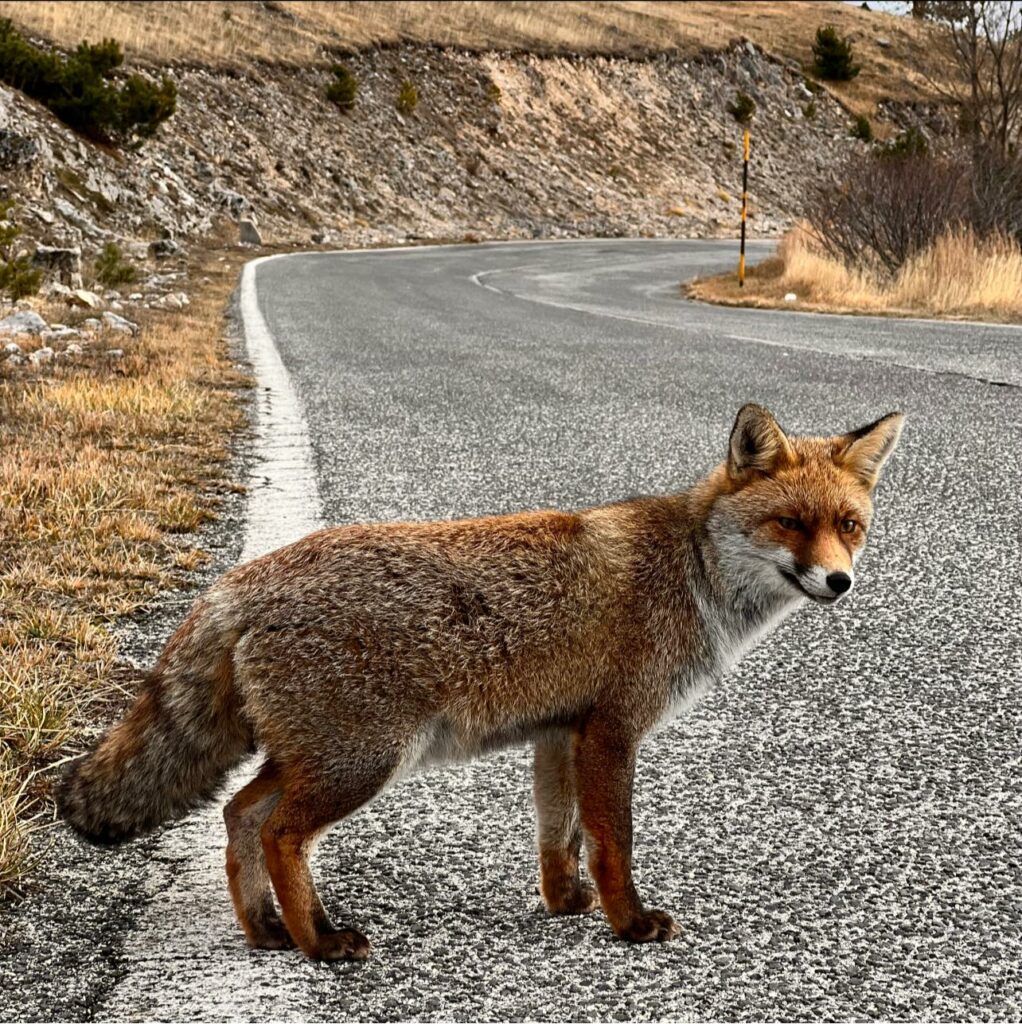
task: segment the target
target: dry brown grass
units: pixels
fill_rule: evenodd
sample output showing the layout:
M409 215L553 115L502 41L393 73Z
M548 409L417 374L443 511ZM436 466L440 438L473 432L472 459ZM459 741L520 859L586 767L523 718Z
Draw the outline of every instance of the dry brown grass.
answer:
M30 831L48 814L44 796L57 758L102 715L102 708L119 694L116 640L109 629L116 619L145 607L164 587L181 584L204 557L187 535L215 513L224 482L228 435L243 422L235 391L243 381L226 359L222 315L227 294L236 279L237 258L211 262L201 270L210 281L186 313L154 315L134 343L117 342L126 350L123 360L93 359L79 366L61 365L49 371L0 370L0 893L24 872Z
M811 44L817 26L830 22L852 40L864 70L853 82L826 86L854 112L872 114L879 98L918 99L934 95L925 75L944 74L933 44L935 28L913 20L833 2L605 2L547 2L543 0L500 2L284 2L273 5L232 2L49 2L45 0L0 1L0 14L65 46L109 36L118 39L132 56L155 60L237 65L259 60L308 65L333 51L404 42L446 45L475 50L524 50L533 52L636 55L669 51L685 53L726 46L732 38L743 36L769 51L803 65L811 63Z
M852 269L820 251L807 230L800 228L788 233L779 246L778 255L750 269L744 289L739 288L735 272L691 283L687 288L691 297L719 303L828 312L859 313L1022 322L1022 250L1010 240L996 235L982 240L965 228L945 235L905 264L893 279L867 270ZM794 304L783 300L788 292L798 296Z

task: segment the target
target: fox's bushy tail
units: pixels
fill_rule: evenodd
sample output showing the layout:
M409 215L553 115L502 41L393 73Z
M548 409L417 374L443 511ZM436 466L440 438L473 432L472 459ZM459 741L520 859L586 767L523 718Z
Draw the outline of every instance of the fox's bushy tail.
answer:
M201 600L169 641L127 715L107 733L93 753L77 762L64 779L58 798L60 812L79 833L98 843L121 842L182 814L213 796L227 771L253 749L253 734L243 715L242 702L235 687L232 653L240 633L224 624L206 599Z

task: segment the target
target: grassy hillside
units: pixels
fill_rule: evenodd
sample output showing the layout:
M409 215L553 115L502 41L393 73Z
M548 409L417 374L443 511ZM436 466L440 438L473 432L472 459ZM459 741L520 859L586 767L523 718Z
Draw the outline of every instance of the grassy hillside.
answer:
M870 113L879 99L921 100L933 95L926 76L941 73L931 26L837 2L599 2L471 2L192 2L47 2L43 0L3 1L0 12L24 27L68 47L85 38L115 37L134 58L234 66L263 61L305 65L324 59L332 51L403 42L434 44L476 50L523 50L546 54L573 53L639 56L668 51L684 53L725 46L735 36L745 36L764 49L800 63L811 61L810 46L816 27L829 22L853 40L864 70L855 81L831 89L852 111Z

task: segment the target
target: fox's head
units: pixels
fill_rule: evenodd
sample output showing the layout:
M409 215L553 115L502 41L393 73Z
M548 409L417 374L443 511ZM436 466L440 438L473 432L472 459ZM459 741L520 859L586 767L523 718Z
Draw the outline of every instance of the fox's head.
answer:
M871 495L883 466L898 442L904 416L893 412L860 429L832 437L789 437L766 409L750 403L739 411L731 434L727 461L716 473L717 494L708 525L715 538L724 570L738 574L745 585L764 589L777 597L797 594L825 604L835 603L853 588L855 564L864 547L872 515Z

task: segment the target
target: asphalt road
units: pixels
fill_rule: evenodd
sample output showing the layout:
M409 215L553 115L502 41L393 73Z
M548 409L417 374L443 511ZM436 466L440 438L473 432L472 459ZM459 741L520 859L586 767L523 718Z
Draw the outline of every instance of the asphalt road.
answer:
M254 268L261 316L281 355L289 394L264 410L263 457L253 470L264 535L248 534L248 552L316 523L461 516L547 506L571 507L684 487L723 456L734 411L748 399L768 405L790 431L839 431L899 408L909 417L904 437L879 489L877 520L849 602L801 610L691 712L643 746L637 778L636 859L639 888L650 903L674 912L684 932L669 946L630 947L614 939L602 917L549 919L536 896L528 751L513 749L469 766L443 768L404 782L328 835L315 860L322 896L336 918L368 932L375 952L366 965L313 965L296 953L249 952L232 920L222 869L224 836L217 807L123 849L94 850L58 833L36 889L8 922L0 978L12 1019L306 1020L477 1019L1022 1019L1022 626L1019 483L1022 478L1022 329L720 309L683 302L676 282L731 262L733 247L724 243L600 241L287 257ZM138 640L151 648L181 612L176 606ZM221 537L220 562L239 557L237 537Z

